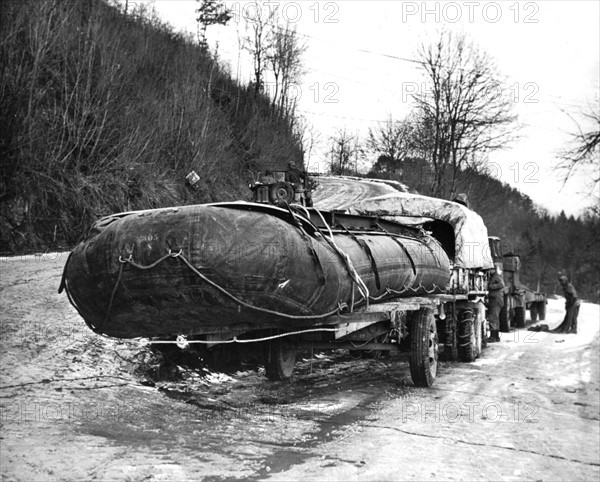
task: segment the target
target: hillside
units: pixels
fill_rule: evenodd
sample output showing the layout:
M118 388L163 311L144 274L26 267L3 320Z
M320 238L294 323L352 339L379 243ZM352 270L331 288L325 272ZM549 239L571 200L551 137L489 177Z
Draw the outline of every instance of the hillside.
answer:
M129 14L100 0L76 2L26 0L5 2L0 10L0 54L2 75L0 79L0 241L4 252L53 249L71 246L98 216L120 211L245 198L250 175L267 167L286 166L290 160L302 165L302 149L289 120L272 111L269 99L234 81L214 56L185 36L179 35L141 7ZM186 186L185 177L193 169L201 176L196 190Z

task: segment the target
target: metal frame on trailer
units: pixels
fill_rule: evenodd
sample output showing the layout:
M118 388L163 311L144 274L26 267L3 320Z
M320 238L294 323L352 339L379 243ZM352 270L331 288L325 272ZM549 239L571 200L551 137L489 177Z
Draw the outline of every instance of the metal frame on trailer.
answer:
M415 385L427 387L432 386L437 375L439 350L437 323L445 319L446 303L464 303L468 301L468 295L437 294L424 296L396 299L381 303L364 306L351 313L334 315L319 322L317 326L329 331L308 331L304 333L291 332L287 337L285 331L269 342L266 355L266 367L267 377L273 380L284 380L290 378L293 374L296 350L300 348L325 349L347 349L353 351L382 351L404 353L408 356L412 379ZM369 332L370 328L378 325L386 328ZM383 338L387 341L371 341ZM387 337L391 333L396 335Z

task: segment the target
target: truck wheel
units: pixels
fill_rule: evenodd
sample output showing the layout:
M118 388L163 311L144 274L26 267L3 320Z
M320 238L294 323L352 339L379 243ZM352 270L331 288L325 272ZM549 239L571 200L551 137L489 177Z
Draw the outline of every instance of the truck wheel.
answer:
M474 327L476 348L476 352L475 354L476 358L480 357L483 350L483 344L482 327L484 320L481 319L478 312L476 310L475 312Z
M538 313L537 304L536 302L532 302L530 308L530 317L532 322L536 322L538 317Z
M475 319L476 341L477 351L476 355L478 359L481 355L486 345L487 336L486 329L485 306L482 301L477 303L473 305Z
M515 326L517 328L524 328L525 326L525 308L523 307L515 307L514 312L515 312L514 316Z
M510 322L509 311L506 305L506 304L500 309L499 316L499 327L501 332L508 333L510 332Z
M459 314L458 333L458 353L460 361L467 362L473 362L477 357L477 344L476 325L473 310L471 309L465 309Z
M437 374L438 356L438 339L435 318L432 310L428 308L421 308L419 311L411 313L410 325L411 351L409 360L410 364L411 377L415 386L422 387L431 387L435 380Z
M280 338L269 342L266 348L266 353L265 368L267 379L274 381L282 381L291 378L294 370L296 351L295 346L291 341Z
M484 350L483 349L487 348L487 342L488 334L487 323L488 323L486 319L484 319L481 325L481 343L482 351Z
M512 308L508 310L509 322L509 326L512 328L516 327L515 324L515 312L514 308Z
M457 321L453 311L449 309L446 314L446 318L443 323L444 329L444 359L453 362L458 361Z
M546 301L544 300L537 303L538 307L538 311L539 319L540 321L544 321L546 318Z

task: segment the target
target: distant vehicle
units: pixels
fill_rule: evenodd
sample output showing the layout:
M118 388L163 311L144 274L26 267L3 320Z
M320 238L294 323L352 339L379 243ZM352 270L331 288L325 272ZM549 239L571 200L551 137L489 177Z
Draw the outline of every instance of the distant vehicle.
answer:
M505 286L504 305L500 312L500 331L505 332L509 332L511 327L520 328L524 328L526 324L526 310L530 310L530 317L532 322L539 320L545 320L546 314L547 297L545 293L536 291L526 286L520 281L521 259L519 255L512 253L503 254L500 245L500 239L495 237L490 237L490 245L493 246L494 261L502 270Z
M252 198L253 202L261 204L269 204L281 207L292 204L298 204L307 207L312 207L312 190L315 183L306 172L295 169L284 171L270 171L267 175L263 176L249 186L252 192Z

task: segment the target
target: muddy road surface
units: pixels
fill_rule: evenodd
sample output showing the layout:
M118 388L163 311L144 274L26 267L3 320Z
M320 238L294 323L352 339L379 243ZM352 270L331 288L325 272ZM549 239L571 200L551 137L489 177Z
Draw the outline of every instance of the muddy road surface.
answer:
M1 396L0 460L2 480L325 480L597 480L600 476L598 305L582 304L579 335L558 335L520 331L504 334L501 343L491 345L474 364L442 363L435 386L430 389L414 389L406 361L390 358L352 360L346 352L303 354L292 382L267 382L262 367L245 364L226 374L203 364L163 365L147 346L100 337L90 332L64 296L56 293L67 254L8 258L0 260ZM562 321L562 301L549 304L547 323L552 327Z

